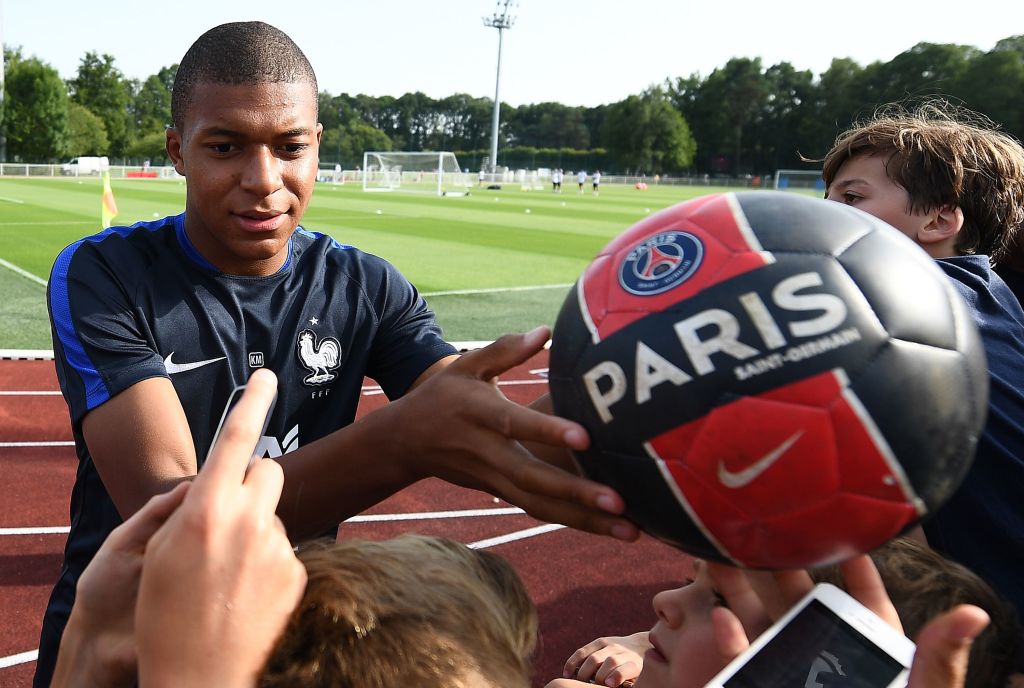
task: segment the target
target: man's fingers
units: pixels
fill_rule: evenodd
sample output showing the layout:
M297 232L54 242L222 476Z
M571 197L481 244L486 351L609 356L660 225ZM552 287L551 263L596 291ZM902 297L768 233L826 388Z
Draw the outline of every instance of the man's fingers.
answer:
M809 592L813 589L814 583L807 571L803 569L785 570L772 572L771 576L774 580L774 585L767 588L774 594L769 598L769 593L755 586L759 593L765 595L766 606L773 621L777 620L796 604Z
M563 524L576 529L603 535L608 535L626 541L633 541L639 537L639 530L636 525L624 518L616 516L625 507L620 497L608 487L572 475L531 458L530 468L520 472L515 480L499 473L492 473L487 480L486 490L523 509L532 517L545 522ZM535 474L546 476L539 480Z
M567 472L537 459L524 449L521 448L515 461L510 461L503 467L506 475L516 487L527 493L560 501L566 501L583 505L589 508L617 515L625 511L625 503L615 490L608 486ZM510 456L517 453L509 451Z
M740 620L730 609L723 607L716 607L711 612L711 619L713 635L718 652L722 659L722 668L749 647L749 639Z
M212 449L206 462L195 481L196 489L216 489L223 484L241 484L263 427L267 411L276 396L277 378L271 370L260 368L251 375L241 398L228 415L216 444Z
M732 613L746 631L746 635L755 638L772 624L761 598L755 590L748 576L751 572L742 570L729 565L712 562L704 562L700 565L706 566L716 591L723 597Z
M917 646L907 688L962 688L965 683L970 651L973 641L989 623L989 616L981 609L971 605L960 605L933 619L917 635Z
M112 532L106 541L106 545L118 549L143 549L152 536L166 521L180 505L191 486L190 482L186 481L178 484L168 492L152 496L142 508L137 511Z
M560 417L543 413L508 401L497 409L493 417L494 430L518 441L535 442L552 446L581 450L586 449L589 445L589 437L585 429L577 423Z
M550 337L550 329L546 327L540 327L523 334L511 334L505 335L484 348L468 352L452 364L455 369L466 374L470 374L482 380L489 380L522 363L541 350Z
M840 569L844 582L845 589L850 595L887 622L891 626L901 633L903 629L897 612L889 596L886 591L881 577L869 555L860 555L841 564Z

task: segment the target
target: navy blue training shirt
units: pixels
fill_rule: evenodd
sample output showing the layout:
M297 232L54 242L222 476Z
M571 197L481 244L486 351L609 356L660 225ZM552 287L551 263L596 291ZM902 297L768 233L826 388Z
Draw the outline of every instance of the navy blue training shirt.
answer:
M385 260L300 228L291 237L287 261L276 274L262 277L224 275L201 256L187 238L184 214L126 227L114 227L70 245L57 257L47 289L57 375L70 412L79 465L70 505L71 527L60 577L51 596L43 626L35 684L47 686L79 576L110 532L122 521L95 468L81 429L83 416L141 380L158 376L170 378L185 411L199 462L203 461L231 391L260 366L273 370L279 378L278 398L268 428L257 449L263 456L280 457L353 421L365 375L376 380L390 399L401 396L429 366L456 350L444 341L434 316L413 286Z

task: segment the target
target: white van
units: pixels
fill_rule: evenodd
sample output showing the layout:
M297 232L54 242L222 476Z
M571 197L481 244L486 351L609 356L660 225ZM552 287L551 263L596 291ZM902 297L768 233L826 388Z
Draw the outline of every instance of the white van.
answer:
M109 159L105 156L100 157L76 157L61 166L62 175L72 175L77 176L91 174L100 174L109 170Z

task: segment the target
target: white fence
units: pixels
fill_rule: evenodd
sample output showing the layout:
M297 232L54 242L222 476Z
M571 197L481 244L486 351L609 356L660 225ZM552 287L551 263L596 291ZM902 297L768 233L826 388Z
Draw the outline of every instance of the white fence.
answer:
M77 170L71 171L63 170L63 163L52 164L0 163L0 177L56 177L79 176ZM144 178L183 179L172 166L145 168L141 165L110 165L109 170L111 178ZM100 177L99 173L87 174L83 172L82 177Z
M741 177L722 177L699 175L685 176L631 175L614 175L602 174L601 184L624 184L633 185L640 182L650 185L730 187L772 188L773 182L771 178L745 176ZM515 170L500 168L500 172L484 175L483 179L471 173L469 177L469 184L506 184L510 186L522 186L526 179L543 188L550 188L550 170ZM62 171L62 164L0 163L0 177L61 177L70 175ZM145 169L140 165L111 165L109 169L112 178L139 178L184 179L170 166L152 167ZM340 183L362 183L363 173L360 169L344 169L336 179L333 166L323 166L318 173L317 181ZM563 188L569 188L576 183L576 173L565 170L563 177ZM592 184L592 172L588 171L587 184ZM85 174L81 176L99 176Z

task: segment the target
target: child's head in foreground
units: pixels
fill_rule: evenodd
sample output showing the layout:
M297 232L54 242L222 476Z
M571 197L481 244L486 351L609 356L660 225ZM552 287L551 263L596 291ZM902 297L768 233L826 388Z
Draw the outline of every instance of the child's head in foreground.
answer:
M268 687L356 686L373 688L439 685L526 688L529 684L530 660L537 638L537 613L514 569L503 558L444 538L404 535L388 541L323 541L304 546L297 554L309 573L306 591L266 667L259 686Z

